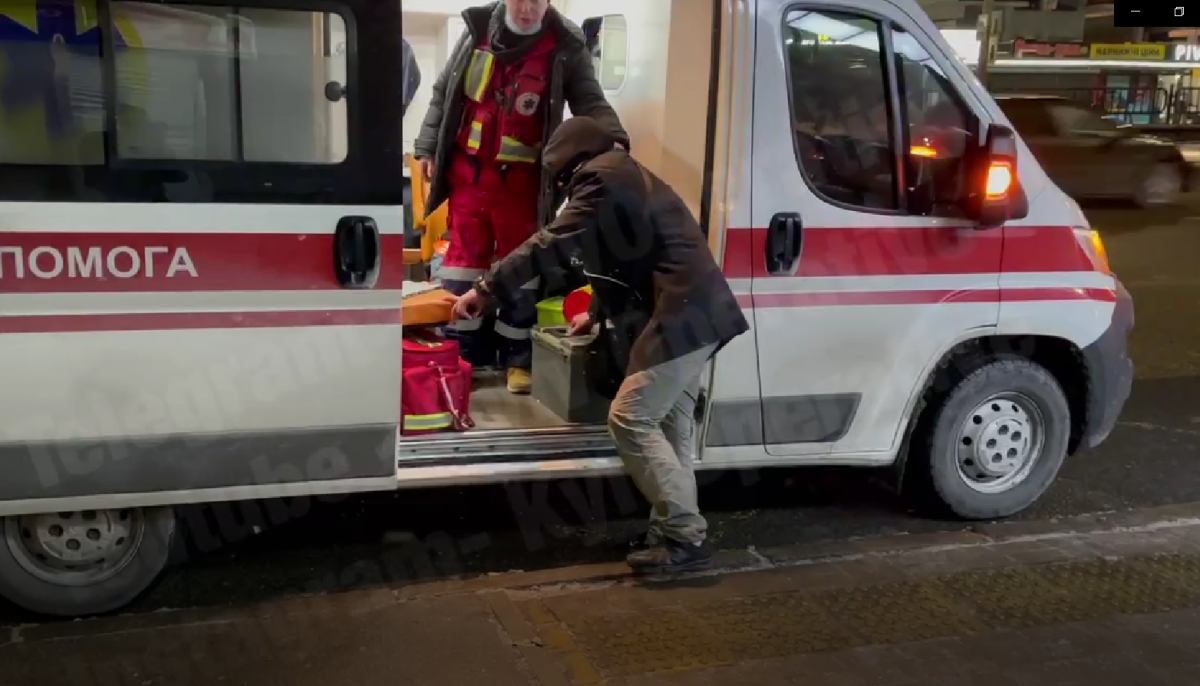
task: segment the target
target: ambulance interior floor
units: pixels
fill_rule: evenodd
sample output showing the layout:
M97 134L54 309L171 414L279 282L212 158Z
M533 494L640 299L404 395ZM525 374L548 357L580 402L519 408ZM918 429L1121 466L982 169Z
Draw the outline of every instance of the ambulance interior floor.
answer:
M478 372L474 379L469 412L476 425L475 430L547 428L567 425L566 421L530 395L514 395L507 390L505 372Z

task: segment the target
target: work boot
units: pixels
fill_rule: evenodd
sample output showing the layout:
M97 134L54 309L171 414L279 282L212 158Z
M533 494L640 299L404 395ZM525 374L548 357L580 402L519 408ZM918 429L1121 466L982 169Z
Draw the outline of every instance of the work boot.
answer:
M629 553L626 559L627 564L632 568L635 574L656 575L703 571L713 568L713 558L703 545L679 542L667 538L663 545Z
M525 395L531 393L531 373L529 369L515 368L509 368L507 371L507 388L510 393L520 395Z

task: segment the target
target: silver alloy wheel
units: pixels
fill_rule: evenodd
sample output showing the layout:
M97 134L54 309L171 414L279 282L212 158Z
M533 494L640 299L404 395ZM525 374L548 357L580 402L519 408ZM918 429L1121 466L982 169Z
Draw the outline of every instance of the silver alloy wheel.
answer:
M992 396L969 413L959 431L957 450L959 475L970 488L980 493L993 494L1008 491L1025 480L1042 454L1045 440L1045 425L1041 411L1034 401L1020 393L1004 392Z
M50 513L7 518L4 522L4 539L12 555L19 565L34 577L51 584L76 587L99 584L117 575L135 557L145 533L145 522L140 510L136 509Z
M1157 164L1143 181L1140 191L1140 199L1142 204L1148 206L1155 206L1168 205L1175 202L1182 191L1182 179L1180 173L1170 164Z

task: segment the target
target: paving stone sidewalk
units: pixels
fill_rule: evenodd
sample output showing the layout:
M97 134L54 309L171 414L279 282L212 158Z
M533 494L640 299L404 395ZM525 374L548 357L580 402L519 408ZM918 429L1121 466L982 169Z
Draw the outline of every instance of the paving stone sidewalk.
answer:
M1171 519L985 527L975 532L898 537L769 551L734 551L721 558L731 568L719 574L675 583L634 581L613 565L300 598L252 607L203 609L20 627L0 639L0 684L7 686L172 686L279 683L294 686L728 686L802 684L814 686L1139 686L1200 684L1200 519L1177 516Z

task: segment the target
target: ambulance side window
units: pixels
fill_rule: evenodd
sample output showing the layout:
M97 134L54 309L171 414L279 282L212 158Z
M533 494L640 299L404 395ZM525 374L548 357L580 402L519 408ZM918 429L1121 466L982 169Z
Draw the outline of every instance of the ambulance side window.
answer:
M791 11L787 17L784 40L789 72L794 137L802 170L818 192L839 203L878 210L898 210L895 167L891 136L891 109L888 99L881 24L873 19L848 13L828 11Z
M329 202L328 193L351 149L347 97L337 89L348 86L347 24L343 16L320 9L270 9L239 2L237 7L116 0L97 4L56 0L40 3L35 23L12 21L5 8L18 0L0 0L0 115L0 201L151 202ZM104 42L111 41L111 57L102 58ZM337 202L356 202L362 199L346 197Z
M0 166L52 165L64 167L75 165L103 165L105 157L103 132L105 123L100 47L100 32L94 28L78 31L71 3L46 3L35 11L31 3L14 0L0 0ZM7 173L0 191L9 196L14 186L37 193L38 179ZM65 177L46 180L61 183L69 180Z
M324 96L322 73L337 66L344 72L345 55L326 57L313 49L314 14L309 12L255 8L225 8L182 5L166 8L139 2L112 2L111 8L119 37L123 26L151 26L165 33L160 39L143 29L139 39L119 40L114 50L116 93L117 154L122 158L272 162L328 164L344 160L346 149L330 146L330 136L344 140L346 125L344 110L339 117ZM330 30L345 34L345 22L339 15L330 14L326 16Z
M905 126L901 129L908 138L901 149L907 149L905 175L908 212L912 214L957 217L964 216L960 200L967 194L966 175L968 152L978 144L979 121L963 103L939 66L925 48L910 34L894 24L892 34L897 81L900 92Z
M626 75L628 44L628 29L625 15L614 14L602 16L597 45L593 53L596 73L602 89L606 91L619 91L624 84Z
M795 147L801 170L814 191L832 203L863 210L914 215L959 216L964 189L967 153L977 144L980 122L962 102L936 62L913 36L891 22L852 12L796 8L787 13L783 34ZM897 157L904 165L897 169Z

